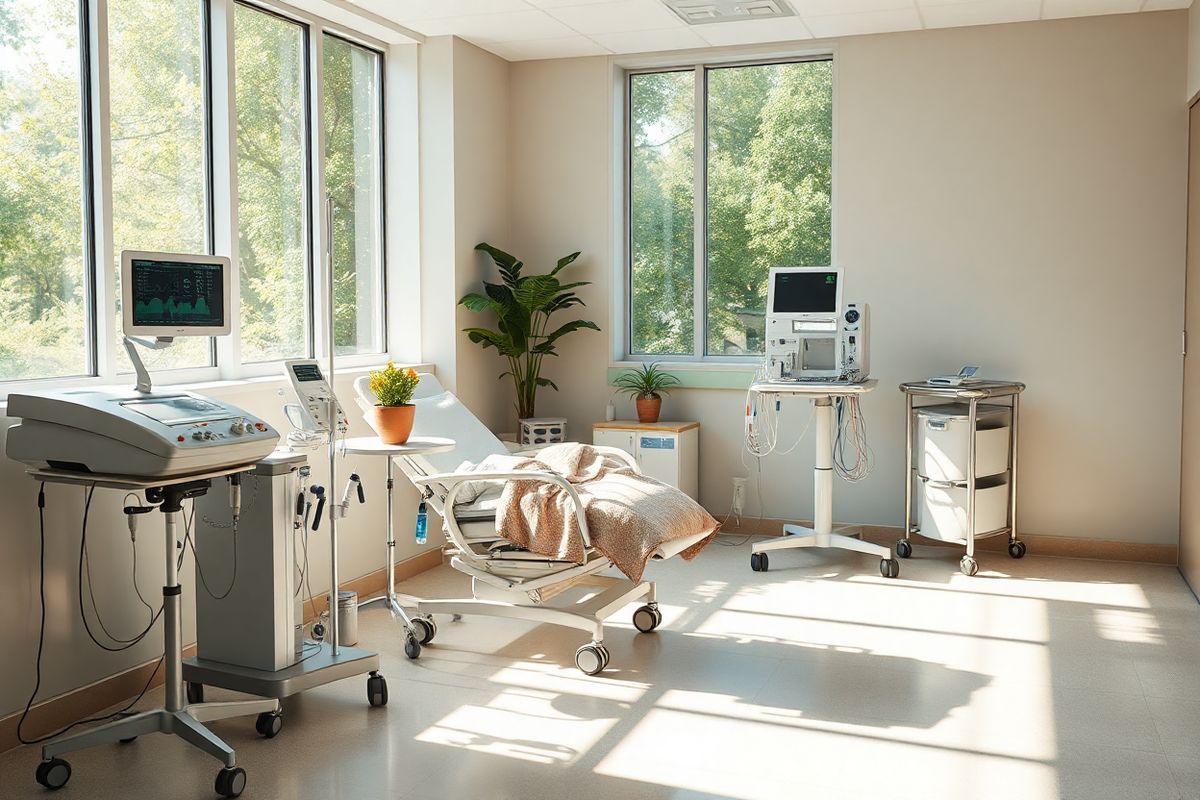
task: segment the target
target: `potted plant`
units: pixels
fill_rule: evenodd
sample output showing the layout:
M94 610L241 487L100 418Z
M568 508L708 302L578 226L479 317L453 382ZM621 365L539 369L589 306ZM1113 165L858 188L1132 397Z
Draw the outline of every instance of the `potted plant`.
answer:
M667 387L678 385L679 381L675 376L662 370L654 362L621 374L614 382L615 386L635 399L639 422L644 423L653 423L658 421L662 402L662 394L670 393Z
M369 385L378 402L374 409L374 426L384 444L406 444L413 428L415 408L411 403L412 395L419 381L418 373L411 368L399 369L389 360L384 369L373 371L369 374Z
M561 258L550 273L538 275L522 275L523 263L513 256L486 243L480 243L474 248L488 254L499 269L502 283L484 283L484 294L470 293L461 298L460 304L472 311L492 311L497 317L497 328L472 327L464 329L471 341L485 348L494 347L508 362L508 370L500 374L500 378L511 377L516 391L516 409L519 420L536 417L536 391L541 387L559 388L540 374L544 357L557 355L556 344L561 337L580 329L601 330L594 322L576 318L551 330L550 318L559 311L585 304L573 289L588 285L589 281L563 282L557 276L579 257L579 251Z

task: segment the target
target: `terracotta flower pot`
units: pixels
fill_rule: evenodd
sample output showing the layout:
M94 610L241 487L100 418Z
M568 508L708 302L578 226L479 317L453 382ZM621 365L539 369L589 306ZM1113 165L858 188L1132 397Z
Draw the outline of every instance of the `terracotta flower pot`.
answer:
M651 396L639 397L635 401L639 422L644 423L653 423L657 422L661 411L662 399L660 395L649 395Z
M406 443L410 437L414 422L415 405L407 404L399 406L375 406L373 410L375 422L374 426L379 433L380 439L386 444L398 445Z

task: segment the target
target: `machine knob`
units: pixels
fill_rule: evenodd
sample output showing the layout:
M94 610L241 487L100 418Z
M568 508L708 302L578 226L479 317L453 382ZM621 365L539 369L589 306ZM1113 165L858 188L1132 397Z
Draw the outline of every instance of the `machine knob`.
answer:
M245 422L240 419L234 421L231 426L230 432L235 435L240 435L244 433L246 428Z
M846 322L852 324L857 322L860 317L860 313L857 309L851 308L846 312L845 317Z
M191 437L195 440L203 440L205 437L204 432L200 431L194 431Z
M206 430L203 435L204 440L211 440L215 438L214 432L210 430Z

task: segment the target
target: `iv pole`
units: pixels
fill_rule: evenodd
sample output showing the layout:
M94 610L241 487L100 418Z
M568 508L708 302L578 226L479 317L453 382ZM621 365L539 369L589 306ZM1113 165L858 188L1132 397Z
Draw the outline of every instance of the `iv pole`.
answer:
M326 340L328 364L328 379L331 390L335 381L335 311L333 257L333 222L334 206L332 198L326 198L325 209L326 237L325 241L326 311ZM331 654L336 658L340 653L340 634L338 601L339 587L338 544L338 519L340 515L340 505L335 502L330 505L329 524L330 552L330 568L331 576L329 602ZM339 415L335 391L330 391L328 402L329 438L328 447L330 492L336 485L336 464L337 450L336 441Z

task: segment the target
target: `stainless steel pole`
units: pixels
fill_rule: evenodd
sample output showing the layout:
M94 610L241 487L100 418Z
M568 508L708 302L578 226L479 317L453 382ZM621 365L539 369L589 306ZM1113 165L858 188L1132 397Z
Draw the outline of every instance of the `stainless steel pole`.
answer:
M328 399L329 441L328 445L330 514L329 519L330 553L330 585L329 602L331 645L332 655L337 656L340 652L340 630L338 614L339 571L338 564L338 525L339 507L333 493L336 486L337 431L339 419L335 385L335 311L333 259L333 200L327 197L325 212L325 222L326 332L326 339L328 366L327 374L331 391Z

